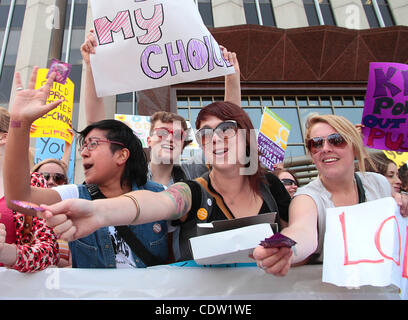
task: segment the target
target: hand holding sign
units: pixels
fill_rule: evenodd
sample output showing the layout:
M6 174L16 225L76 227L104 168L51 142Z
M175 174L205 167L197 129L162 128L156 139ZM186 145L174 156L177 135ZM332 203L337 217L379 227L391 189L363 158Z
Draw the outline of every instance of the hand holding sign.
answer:
M96 37L99 44L95 50L97 54L90 56L96 89L98 97L148 89L221 76L235 72L229 63L225 61L217 43L203 23L196 5L191 0L155 0L132 2L101 0L91 0Z

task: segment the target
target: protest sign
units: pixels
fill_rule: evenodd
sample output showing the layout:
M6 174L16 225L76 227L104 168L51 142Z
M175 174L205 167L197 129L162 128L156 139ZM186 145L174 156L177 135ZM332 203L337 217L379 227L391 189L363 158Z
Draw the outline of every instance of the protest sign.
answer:
M74 84L68 77L65 84L54 82L48 98L47 103L50 103L59 99L64 100L59 106L52 110L42 117L34 121L33 125L30 131L30 137L38 138L41 137L52 137L62 139L71 144L73 139L72 126L72 118L74 94ZM35 87L37 89L44 85L47 80L48 69L38 69L37 77Z
M368 147L383 150L387 150L404 152L408 152L408 65L397 63L370 63L369 76L364 109L362 119L363 128L362 129L364 144Z
M338 286L357 287L365 285L382 286L393 284L400 288L403 298L408 299L408 276L407 272L408 246L407 234L408 230L408 219L402 217L399 212L399 208L393 198L389 197L352 206L327 209L326 220L326 229L324 241L323 276L323 281L331 283Z
M216 77L234 73L234 68L225 60L217 43L203 23L197 7L192 0L149 0L127 1L91 0L95 31L98 44L95 55L91 55L91 61L97 94L99 97L165 86L178 83L187 82Z
M286 122L266 107L261 120L260 130L258 136L258 148L260 152L260 161L264 166L273 171L274 170L273 165L280 162L283 162L285 150L287 146L291 125Z
M122 114L115 114L114 119L118 120L123 122L131 128L136 136L140 139L144 148L148 148L147 141L147 137L149 136L151 123L150 122L150 116L145 116ZM193 141L185 147L185 150L191 149L191 150L195 149L199 149L199 146L197 142L189 121L186 121L189 129L189 135L187 139Z
M46 159L52 158L61 160L63 156L66 144L65 141L60 139L47 137L40 138L36 138L36 142L34 160L34 165ZM74 138L72 145L68 168L68 182L73 184L74 180L75 153L75 147L76 143Z
M401 152L387 151L383 151L386 156L391 160L395 162L398 168L402 166L407 163L408 163L408 152Z

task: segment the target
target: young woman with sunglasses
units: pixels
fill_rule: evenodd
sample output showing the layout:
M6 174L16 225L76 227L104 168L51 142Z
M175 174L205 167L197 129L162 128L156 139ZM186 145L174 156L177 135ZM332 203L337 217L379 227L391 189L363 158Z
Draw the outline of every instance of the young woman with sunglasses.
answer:
M67 184L68 181L67 176L67 167L66 163L61 160L50 158L42 161L33 166L30 172L37 172L42 174L47 181L47 185L49 188L54 187L60 185Z
M363 192L367 202L393 195L390 185L384 176L371 172L365 172L365 165L364 160L369 158L362 142L360 134L353 124L344 117L333 115L315 115L308 118L306 125L306 145L312 159L319 173L318 177L306 186L298 189L290 205L289 226L281 232L296 241L296 256L289 248L271 248L267 249L260 246L255 249L253 255L258 265L268 273L281 276L286 274L292 264L311 262L322 262L323 243L325 231L325 216L326 208L354 205L364 200ZM397 202L400 206L402 216L408 216L407 200L396 196ZM359 171L355 173L354 161L356 157L358 161ZM361 181L364 192L359 191L357 180Z
M276 169L272 172L281 180L282 183L285 187L292 199L299 186L299 183L295 175L292 171L284 169Z
M271 174L266 177L259 163L255 131L247 113L240 106L227 102L215 102L203 108L198 115L196 123L197 130L197 139L201 145L207 162L211 165L211 170L207 178L209 190L221 197L222 203L208 202L205 194L200 184L195 181L190 181L174 184L164 191L159 193L140 191L129 193L132 198L118 197L114 199L90 201L72 200L67 200L49 207L46 215L49 219L48 223L64 238L71 240L82 236L107 223L121 224L126 223L142 224L157 219L181 220L182 232L194 237L196 222L231 219L252 216L278 210L277 222L281 217L286 221L290 197L286 190L277 177ZM269 192L276 202L275 208L271 208L264 195ZM188 237L184 237L179 245L188 244ZM182 260L191 258L184 254Z

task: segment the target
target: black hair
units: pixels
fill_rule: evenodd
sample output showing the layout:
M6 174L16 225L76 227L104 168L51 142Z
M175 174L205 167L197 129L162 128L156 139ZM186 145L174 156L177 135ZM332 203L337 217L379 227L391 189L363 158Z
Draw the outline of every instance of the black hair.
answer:
M131 186L134 181L139 187L146 184L147 180L148 164L146 154L144 153L143 146L140 140L126 124L120 121L111 119L107 119L96 122L89 125L83 130L79 132L79 145L83 145L86 137L92 129L98 129L106 132L106 139L122 143L129 151L129 157L126 163L124 172L120 181L122 186L126 184ZM121 145L111 143L110 148L113 153L123 148Z

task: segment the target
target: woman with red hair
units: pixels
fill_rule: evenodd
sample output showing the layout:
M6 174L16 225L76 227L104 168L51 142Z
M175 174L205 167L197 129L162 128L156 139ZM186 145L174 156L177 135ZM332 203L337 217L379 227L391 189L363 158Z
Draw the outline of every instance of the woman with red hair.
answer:
M281 220L287 221L290 196L278 178L272 174L266 174L259 162L256 134L248 114L239 106L229 102L213 102L201 110L196 121L196 137L203 150L206 161L210 168L209 172L202 177L201 183L194 181L177 183L160 193L141 191L132 192L120 197L95 201L77 200L67 200L48 207L48 221L63 238L70 240L82 237L107 223L111 225L128 223L139 224L165 219L178 221L181 226L180 242L181 254L180 261L192 259L187 239L196 236L196 223L254 216L270 212L277 212L277 221L281 226ZM50 211L57 216L52 218ZM56 215L63 212L68 215Z

